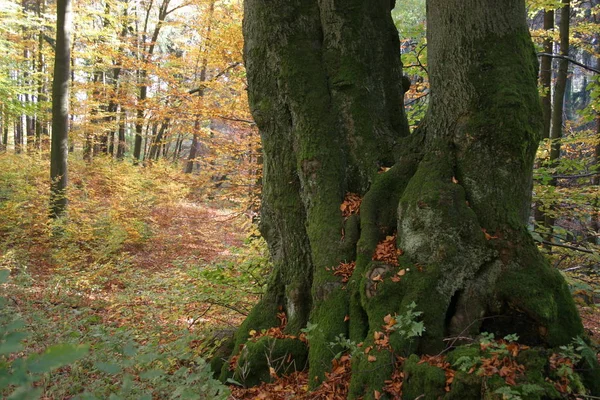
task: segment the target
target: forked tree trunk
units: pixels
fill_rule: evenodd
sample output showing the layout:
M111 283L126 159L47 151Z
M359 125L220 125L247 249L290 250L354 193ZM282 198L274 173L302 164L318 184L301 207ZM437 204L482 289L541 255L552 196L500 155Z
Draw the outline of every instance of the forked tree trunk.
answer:
M404 353L436 353L443 349L446 336L473 335L486 331L501 334L517 333L525 343L553 345L566 344L583 329L564 280L541 256L526 229L531 193L533 160L541 130L541 109L536 86L537 62L526 25L524 1L430 0L428 4L428 33L431 103L425 124L413 134L409 133L402 106L402 75L398 36L390 15L394 1L330 0L246 0L244 25L246 62L251 110L263 138L264 174L261 231L269 246L275 267L266 294L236 333L235 354L240 354L233 377L248 384L269 379L269 363L280 358L294 363L295 368L303 368L308 360L310 385L321 382L337 349L329 345L340 334L366 347L373 344L375 332L382 330L386 314L401 314L415 301L427 331L415 343L405 340L396 332L389 335L393 350ZM354 361L350 397L371 396L391 376L393 365L387 350L372 350L377 359L358 358ZM248 341L249 332L277 326L280 309L287 315L286 333L296 335L311 322L309 346L291 338L274 341L269 337ZM372 260L378 243L395 234L399 263ZM348 192L361 196L360 214L344 218L339 208ZM347 284L331 271L343 262L357 265ZM406 274L392 280L402 268ZM222 379L230 373L224 365Z

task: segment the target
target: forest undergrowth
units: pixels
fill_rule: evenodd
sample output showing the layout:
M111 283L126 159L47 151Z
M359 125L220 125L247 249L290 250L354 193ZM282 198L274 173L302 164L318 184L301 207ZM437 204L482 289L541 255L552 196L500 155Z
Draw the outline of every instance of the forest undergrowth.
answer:
M213 338L215 330L228 331L238 325L260 294L269 265L264 244L252 234L250 219L244 212L247 196L232 191L211 189L210 180L200 174L185 174L169 163L159 163L143 168L100 158L88 164L76 159L72 160L68 216L63 220L48 220L48 164L35 157L0 155L0 269L10 270L10 277L0 288L0 296L8 300L0 312L0 327L18 319L25 322L18 332L27 334L24 348L10 355L9 362L39 353L56 344L86 345L89 350L86 356L71 365L35 377L35 387L41 390L41 399L80 398L227 398L228 389L213 378L209 368L204 361L219 344ZM0 371L3 362L0 343Z
M284 375L274 372L273 383L246 389L234 385L226 386L214 379L207 361L231 332L239 325L261 294L270 268L266 248L247 212L254 196L233 185L216 187L208 175L182 173L178 165L160 162L142 168L99 157L89 163L72 158L68 214L63 220L52 221L48 217L48 164L39 157L3 154L0 158L0 270L9 272L0 282L0 297L5 299L0 308L0 389L7 370L12 372L12 379L21 379L22 391L12 392L20 385L14 383L0 395L26 399L34 392L43 399L178 399L303 398L342 399L348 389L350 356L346 353L336 359L326 382L315 392L308 393L307 376L299 371ZM600 314L593 304L600 290L595 277L584 275L576 268L566 273L589 333L597 342L600 338ZM59 363L31 369L48 355L63 352L63 345L72 345L79 353L65 353ZM553 257L565 270L581 261L555 250ZM402 376L389 382L389 391L401 390ZM19 376L19 362L27 360L29 371ZM446 361L430 359L429 365Z

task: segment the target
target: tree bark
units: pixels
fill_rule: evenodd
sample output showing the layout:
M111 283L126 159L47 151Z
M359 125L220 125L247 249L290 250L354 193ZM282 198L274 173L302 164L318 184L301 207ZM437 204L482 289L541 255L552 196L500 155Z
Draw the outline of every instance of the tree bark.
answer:
M152 141L150 147L150 153L148 159L151 160L158 160L160 155L160 149L165 139L165 133L169 126L170 122L170 118L165 118L158 132L154 132ZM157 129L158 125L159 124L155 124L153 129Z
M598 190L596 190L596 196L594 200L591 221L591 227L590 242L597 244L600 237L600 195ZM594 149L594 163L596 167L596 171L600 171L600 112L597 112L595 121L596 135L597 142ZM596 39L597 43L596 50L598 56L596 59L596 67L600 70L600 33L596 33ZM592 184L600 188L600 175L597 175L592 178ZM600 23L600 10L594 16L595 23Z
M19 115L17 119L15 120L14 125L14 150L15 154L21 154L23 146L23 116Z
M541 97L543 114L543 129L541 137L542 139L546 139L550 137L550 132L552 112L552 92L551 88L552 78L552 57L546 56L541 57L540 70L540 83L544 92ZM543 28L549 36L544 40L543 47L544 53L551 54L553 53L553 45L554 41L550 35L554 29L554 10L544 10L544 17Z
M549 162L551 167L557 166L560 158L561 148L561 141L563 134L563 124L564 102L567 83L569 61L561 57L558 62L558 69L554 91L550 137L552 141ZM563 0L560 15L559 31L560 39L560 56L569 57L569 37L570 15L570 0ZM549 242L554 242L553 229L555 222L554 210L545 216L545 224L547 232L546 240ZM552 186L557 186L558 182L557 179L553 179L548 183Z
M121 160L124 158L126 146L126 111L123 105L121 105L120 108L118 135L117 153L116 155L117 159Z
M51 152L51 192L50 215L53 219L59 217L65 213L67 204L66 192L68 180L67 171L68 145L69 117L69 91L70 69L70 42L71 20L71 0L57 0L57 32L53 83L52 92L52 129Z
M200 145L198 132L200 128L200 122L199 118L196 118L194 124L194 130L192 142L188 158L186 165L185 173L192 173L193 171L194 165Z
M1 137L0 144L0 153L6 152L8 143L8 126L9 124L7 108L6 104L2 104L0 107L0 115L2 119L2 123L0 127L0 133Z

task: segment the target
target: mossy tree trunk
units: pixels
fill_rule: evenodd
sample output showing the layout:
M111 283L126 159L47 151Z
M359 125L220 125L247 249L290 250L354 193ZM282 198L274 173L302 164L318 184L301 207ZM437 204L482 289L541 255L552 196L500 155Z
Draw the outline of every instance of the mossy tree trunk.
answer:
M311 385L321 382L337 349L328 345L340 334L358 343L373 344L374 333L382 330L386 314L401 314L415 301L427 331L415 342L404 340L397 332L389 335L393 350L400 353L435 353L445 348L443 338L489 331L499 334L518 333L525 342L552 346L566 343L582 332L582 326L563 279L541 256L526 229L530 204L533 160L541 130L541 108L536 86L537 62L525 21L524 1L436 0L428 1L428 33L431 103L425 124L410 134L403 111L403 91L398 36L390 15L394 1L330 0L245 0L245 54L251 109L261 133L264 152L264 173L261 230L269 246L275 267L266 294L236 333L234 353L239 355L235 378L249 384L269 379L269 368L279 357L298 370L308 365ZM386 350L373 350L377 361L357 357L352 367L351 397L370 396L390 377L393 365ZM297 335L309 322L316 325L311 329L308 348L298 340L264 338L248 341L249 332L280 325L277 316L281 309L287 316L286 334ZM397 263L372 260L377 244L396 233L396 247L402 250ZM360 214L344 218L339 208L348 192L361 196ZM346 284L332 272L333 267L355 261L356 268ZM390 279L404 268L402 279ZM221 378L231 373L225 365Z

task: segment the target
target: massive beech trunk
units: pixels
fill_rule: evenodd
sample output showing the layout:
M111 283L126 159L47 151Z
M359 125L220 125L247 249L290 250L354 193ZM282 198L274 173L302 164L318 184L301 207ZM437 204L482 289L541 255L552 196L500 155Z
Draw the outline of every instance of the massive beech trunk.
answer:
M251 110L261 133L264 152L264 174L261 231L269 246L275 267L266 294L236 333L234 352L240 355L234 377L249 384L268 379L273 360L292 360L298 370L308 365L311 385L321 382L337 349L329 345L339 334L366 346L373 344L374 333L382 330L386 314L404 314L408 305L415 301L427 331L412 343L392 332L390 342L397 353L437 353L445 347L444 337L475 335L485 330L499 335L517 333L525 343L553 346L565 343L582 333L582 326L564 280L539 253L526 228L530 204L533 160L542 127L541 108L536 86L537 62L525 21L525 9L523 0L429 0L428 5L428 35L431 102L425 124L410 134L403 111L403 89L398 37L390 16L394 1L332 0L245 0L245 54ZM393 367L386 350L372 350L377 359L357 358L352 365L351 397L372 395L389 378ZM264 338L248 341L249 332L279 325L278 313L284 311L287 317L286 334L296 335L311 322L308 348L300 340ZM399 263L372 260L377 244L395 234ZM348 192L362 197L360 213L344 218L339 208ZM332 272L340 263L355 263L355 270L347 284ZM390 279L404 268L402 279ZM230 373L226 364L221 377Z

